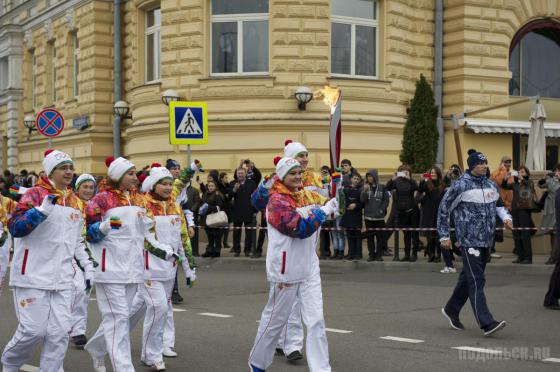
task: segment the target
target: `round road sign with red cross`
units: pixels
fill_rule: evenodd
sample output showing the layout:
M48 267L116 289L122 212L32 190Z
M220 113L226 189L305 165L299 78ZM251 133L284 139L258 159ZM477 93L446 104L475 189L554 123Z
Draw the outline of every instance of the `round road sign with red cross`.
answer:
M55 137L59 135L62 131L64 127L64 121L63 117L61 113L54 109L44 109L37 115L36 120L36 127L39 132L43 135L47 137Z

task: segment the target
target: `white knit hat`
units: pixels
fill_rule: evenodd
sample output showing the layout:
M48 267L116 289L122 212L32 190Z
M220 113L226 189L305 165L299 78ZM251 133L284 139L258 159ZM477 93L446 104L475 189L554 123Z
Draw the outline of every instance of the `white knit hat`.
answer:
M116 182L120 181L124 174L133 168L135 168L135 165L127 159L120 157L115 159L112 157L108 157L105 161L105 163L108 167L108 175L110 179Z
M75 184L75 190L78 190L81 184L85 182L90 181L94 183L95 186L96 182L95 179L92 175L85 173L84 173L77 178Z
M301 168L301 164L298 161L291 157L283 157L278 161L276 162L277 158L275 159L276 167L276 175L280 178L278 179L283 180L288 173L293 169L298 167Z
M163 167L155 167L150 170L150 175L146 178L142 184L141 191L145 193L150 191L162 180L166 178L173 180L173 176L167 168Z
M69 155L61 151L57 150L51 150L51 149L44 152L45 157L42 163L44 170L48 177L50 177L53 171L59 166L63 164L73 164L73 162Z
M308 151L304 145L298 142L294 142L291 140L286 140L285 142L284 155L285 157L289 157L294 158L299 154L303 152L308 152Z

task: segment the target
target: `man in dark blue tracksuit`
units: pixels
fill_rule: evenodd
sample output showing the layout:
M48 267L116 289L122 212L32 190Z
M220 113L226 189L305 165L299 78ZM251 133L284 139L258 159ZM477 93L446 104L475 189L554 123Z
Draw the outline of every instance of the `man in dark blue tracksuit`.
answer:
M468 165L469 170L458 179L448 190L444 196L439 208L437 225L442 249L451 249L449 222L451 215L455 222L457 245L461 248L463 263L463 268L452 296L441 311L455 329L465 329L459 319L459 314L466 301L470 300L477 322L487 336L505 327L506 321L496 321L488 309L484 292L485 278L484 272L490 247L494 238L495 230L496 214L502 220L507 228L512 228L512 218L504 207L497 206L499 195L497 184L487 178L487 159L483 154L469 149Z

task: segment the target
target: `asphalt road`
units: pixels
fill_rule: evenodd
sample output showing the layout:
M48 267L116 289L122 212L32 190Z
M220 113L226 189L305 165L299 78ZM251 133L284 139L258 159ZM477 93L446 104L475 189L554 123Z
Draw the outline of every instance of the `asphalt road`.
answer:
M547 310L541 306L551 270L551 266L535 265L527 268L510 265L491 265L488 270L487 298L495 318L508 320L508 326L491 338L483 337L475 322L470 305L466 306L461 317L467 329L463 331L451 330L439 311L450 295L458 274L444 275L439 273L442 264L322 262L322 274L326 323L333 331L327 333L333 371L487 371L558 371L560 366L560 311ZM247 358L255 336L261 311L267 299L267 287L263 260L235 259L227 258L216 260L200 260L199 281L193 289L180 288L186 302L176 307L175 318L179 358L165 360L169 371L207 371L247 371ZM0 299L0 345L2 349L13 334L16 324L10 291L5 291ZM87 352L71 348L66 355L65 372L92 372L91 361ZM277 356L269 372L308 371L304 360L294 365ZM140 364L141 330L139 326L132 334L134 359L137 371L147 370ZM90 302L90 321L88 325L88 336L93 334L100 320L95 300ZM37 351L25 369L30 371L39 364ZM481 348L481 352L458 351L454 347ZM200 313L223 314L231 317L207 316ZM411 340L381 339L388 336Z

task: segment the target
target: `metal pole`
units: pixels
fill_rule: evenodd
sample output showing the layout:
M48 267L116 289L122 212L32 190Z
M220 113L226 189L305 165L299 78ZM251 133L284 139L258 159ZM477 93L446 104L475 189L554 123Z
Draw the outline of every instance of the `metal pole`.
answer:
M436 159L436 163L438 167L443 168L444 160L444 142L445 138L444 127L444 122L442 116L443 100L442 95L443 55L443 0L436 0L435 11L435 33L434 37L435 49L434 74L434 90L435 102L438 108L437 120L436 124L439 136Z
M48 137L48 149L52 149L53 147L52 138L50 137Z
M191 145L189 145L191 144L187 145L187 167L191 165Z
M120 0L114 0L114 76L114 102L120 101L122 98L122 71L121 48L121 13ZM121 154L121 125L122 119L119 115L114 115L113 124L113 154L115 158L119 157Z

